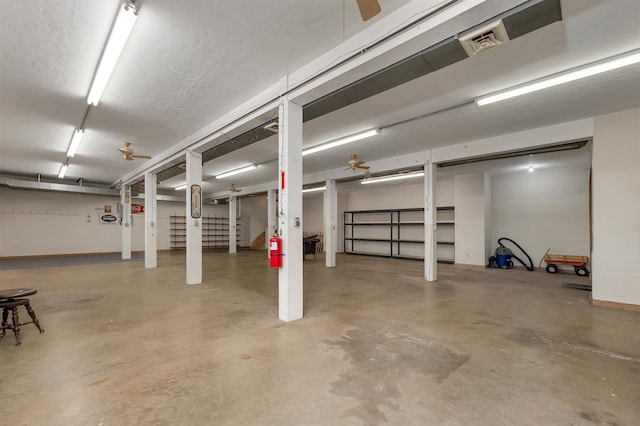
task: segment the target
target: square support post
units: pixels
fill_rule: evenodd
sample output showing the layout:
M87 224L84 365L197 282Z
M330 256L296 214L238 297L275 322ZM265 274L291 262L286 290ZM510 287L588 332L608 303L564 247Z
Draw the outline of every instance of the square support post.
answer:
M157 195L156 174L152 173L145 173L145 259L145 268L157 268Z
M120 191L121 199L122 216L121 217L121 232L122 238L121 259L126 260L131 259L132 234L131 231L131 189L130 185L125 185L123 184Z
M337 192L335 180L329 179L326 182L326 189L324 193L323 203L324 217L324 238L325 260L325 267L336 267L337 236Z
M293 321L303 317L303 248L302 203L302 139L303 135L302 106L292 103L286 95L282 99L279 109L279 174L278 178L279 198L279 234L283 241L282 250L283 254L282 267L279 272L279 318L284 321Z
M437 226L436 215L437 211L435 194L436 186L436 169L431 160L431 151L427 152L427 161L424 167L424 245L425 253L424 257L425 277L426 281L432 282L437 280L437 256L436 252L437 246L436 236Z
M229 227L228 231L229 235L229 254L236 254L237 252L237 198L231 194L229 202Z
M202 283L202 173L202 157L200 153L187 150L186 155L186 263L186 281L189 285Z

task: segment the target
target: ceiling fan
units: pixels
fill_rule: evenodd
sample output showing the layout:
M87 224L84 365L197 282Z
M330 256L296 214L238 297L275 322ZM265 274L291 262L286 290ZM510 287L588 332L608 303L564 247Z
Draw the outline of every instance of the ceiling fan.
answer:
M351 158L348 162L348 166L350 166L345 170L349 170L363 169L367 170L371 167L367 166L364 166L365 162L365 161L357 159L357 155L352 153Z
M142 159L150 159L153 157L146 155L134 155L134 151L130 148L131 144L131 143L127 142L123 142L123 147L118 149L118 150L128 162L137 158Z
M372 18L381 12L381 7L378 0L356 0L363 21L366 21Z
M232 183L229 188L229 195L226 200L228 202L230 202L234 199L232 198L234 193L240 192L243 190L241 189L236 188L235 184Z

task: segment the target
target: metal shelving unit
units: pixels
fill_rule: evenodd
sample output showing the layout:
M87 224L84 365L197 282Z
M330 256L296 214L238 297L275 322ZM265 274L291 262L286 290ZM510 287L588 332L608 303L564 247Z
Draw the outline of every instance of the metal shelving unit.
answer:
M202 242L203 248L229 248L229 220L225 217L201 217L202 231ZM186 216L170 216L170 249L182 249L186 248ZM237 218L236 241L240 240L240 218Z
M344 212L344 250L346 254L414 260L424 260L424 220L424 208L406 208L402 209L363 210ZM437 224L448 228L454 226L454 206L437 207L438 213L445 212L443 219L437 219ZM438 241L438 246L449 246L447 254L451 254L451 249L456 243L452 240ZM438 263L454 263L454 256L438 257Z

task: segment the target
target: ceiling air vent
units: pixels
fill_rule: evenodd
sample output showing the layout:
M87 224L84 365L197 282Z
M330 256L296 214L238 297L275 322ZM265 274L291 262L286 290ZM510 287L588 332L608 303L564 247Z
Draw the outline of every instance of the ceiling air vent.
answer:
M509 41L509 37L501 19L490 24L474 30L459 37L459 41L469 56L472 56L481 52Z
M279 131L279 126L278 121L275 121L263 126L264 131L265 130L270 131L274 133L278 133Z

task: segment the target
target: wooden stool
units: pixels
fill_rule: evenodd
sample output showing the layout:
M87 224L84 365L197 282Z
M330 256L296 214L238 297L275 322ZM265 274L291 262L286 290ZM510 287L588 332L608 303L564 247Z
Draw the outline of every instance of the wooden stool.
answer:
M44 332L40 325L35 313L31 307L28 299L22 298L24 299L18 299L4 300L0 301L0 306L3 310L2 315L2 333L0 337L2 337L6 334L6 330L9 329L13 330L16 341L16 345L21 345L20 336L20 326L32 323L39 329L40 333ZM18 307L22 305L25 307L32 320L28 322L22 323L19 322ZM12 325L7 324L8 316L10 310L12 314Z

